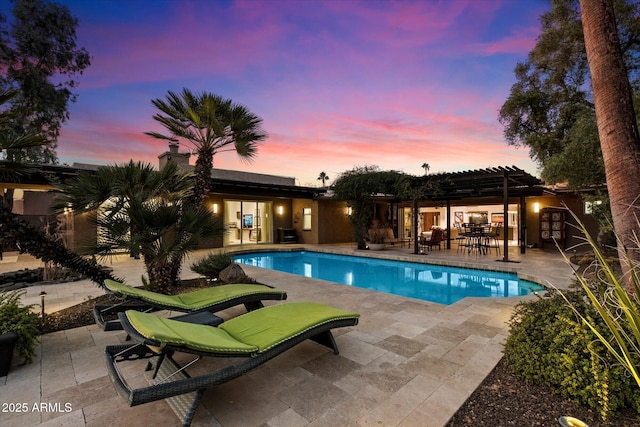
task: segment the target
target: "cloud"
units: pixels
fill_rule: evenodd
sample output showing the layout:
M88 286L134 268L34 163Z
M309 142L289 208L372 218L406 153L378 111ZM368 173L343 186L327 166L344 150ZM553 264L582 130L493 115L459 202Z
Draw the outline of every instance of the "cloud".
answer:
M71 107L71 120L65 125L59 141L60 158L107 162L141 159L157 165L157 156L166 150L166 144L143 135L144 130L163 130L152 118L151 98L164 97L168 90L206 90L239 101L264 119L264 127L271 137L260 146L258 157L251 165L240 162L232 152L215 157L215 166L290 176L312 182L322 169L333 175L357 165L377 164L384 168L422 173L420 166L425 160L435 170L456 170L524 162L532 165L525 152L506 146L496 115L508 94L513 66L527 54L535 42L539 4L531 2L459 0L453 1L305 1L155 2L153 8L142 8L140 2L96 1L71 4L80 17L79 45L86 46L93 56L92 65L80 79L78 102Z

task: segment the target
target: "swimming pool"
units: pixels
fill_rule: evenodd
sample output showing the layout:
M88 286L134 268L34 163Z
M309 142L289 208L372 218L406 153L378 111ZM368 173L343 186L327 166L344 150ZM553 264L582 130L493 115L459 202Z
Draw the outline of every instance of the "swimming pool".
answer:
M332 282L449 305L466 297L503 297L522 296L544 289L537 284L519 279L515 273L497 272L382 259L307 251L275 252L276 251L234 255L233 259L237 263L265 268Z

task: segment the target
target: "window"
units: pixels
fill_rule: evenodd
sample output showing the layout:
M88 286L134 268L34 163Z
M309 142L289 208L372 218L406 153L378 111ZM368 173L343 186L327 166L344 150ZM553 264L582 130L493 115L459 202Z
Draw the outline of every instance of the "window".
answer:
M311 223L312 225L311 219L311 215L312 209L310 208L303 208L303 230L311 230Z

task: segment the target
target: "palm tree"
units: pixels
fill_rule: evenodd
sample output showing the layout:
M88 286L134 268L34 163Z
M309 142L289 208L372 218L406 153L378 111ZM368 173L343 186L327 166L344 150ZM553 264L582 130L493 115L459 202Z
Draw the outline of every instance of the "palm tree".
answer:
M430 168L430 165L426 162L421 165L421 166L425 171L425 175L427 175Z
M118 280L102 267L67 249L60 240L48 235L42 230L35 227L20 216L12 212L12 201L7 198L4 193L0 193L0 241L16 244L22 253L28 253L45 262L51 262L71 269L88 277L102 288L105 279ZM36 135L18 135L13 133L11 125L15 117L8 112L4 111L0 113L0 153L4 150L8 151L21 150L45 145L49 142L43 137ZM9 158L0 158L0 180L7 182L18 182L19 178L33 172L34 168L30 165L14 161ZM14 90L0 92L0 107L17 94Z
M200 206L207 191L215 154L226 151L236 151L241 159L250 161L256 156L258 143L266 138L267 134L261 129L262 119L252 113L244 106L232 103L232 101L210 93L195 94L184 87L180 95L169 90L166 100L154 99L151 103L160 111L152 117L165 127L169 134L165 135L157 132L144 132L150 136L171 142L182 139L193 145L197 154L195 169L195 185L189 202L190 206Z
M113 254L122 249L134 250L142 256L150 283L157 291L168 292L177 284L182 265L187 254L196 249L203 239L219 236L223 230L221 222L202 206L186 208L183 203L191 194L193 182L188 174L179 174L177 164L169 162L161 171L156 171L148 164L130 161L127 165L102 167L94 174L84 173L61 186L64 192L56 201L55 208L59 210L68 207L80 212L91 212L99 232L99 243L89 249L95 254L105 257Z
M323 171L322 171L317 179L322 181L322 185L324 188L325 184L325 180L326 181L330 180L329 176Z
M629 260L638 261L640 255L632 249L637 247L637 239L640 234L637 217L638 196L640 192L640 139L634 109L631 88L621 51L614 13L613 1L603 0L580 0L586 51L591 75L598 130L603 158L614 226L618 240L618 251L624 273L627 274L627 284L632 290Z

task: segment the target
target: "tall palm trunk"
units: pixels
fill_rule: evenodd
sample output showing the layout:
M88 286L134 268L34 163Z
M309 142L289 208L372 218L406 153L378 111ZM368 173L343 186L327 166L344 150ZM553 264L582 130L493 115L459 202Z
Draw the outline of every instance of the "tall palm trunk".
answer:
M52 239L43 232L27 222L18 215L12 213L6 204L0 202L0 241L17 243L21 252L25 252L45 262L53 262L82 274L90 279L100 287L104 287L104 279L121 280L113 276L101 266L93 263L64 247L61 241Z
M636 261L640 258L633 238L639 231L635 211L640 193L640 141L632 99L632 94L620 47L612 0L580 0L585 43L591 75L597 122L604 163L614 225L618 240L618 252L623 265L623 272L628 278L629 266L626 261Z
M211 175L213 160L213 154L212 150L203 149L198 152L198 156L194 168L194 184L192 196L189 199L189 205L193 207L199 207L204 199L205 194L209 191L209 183Z

